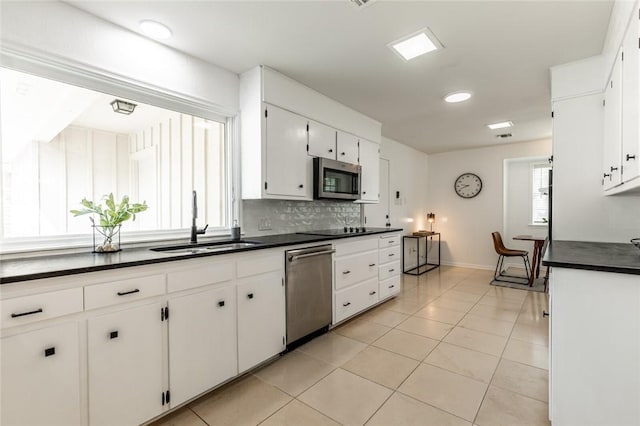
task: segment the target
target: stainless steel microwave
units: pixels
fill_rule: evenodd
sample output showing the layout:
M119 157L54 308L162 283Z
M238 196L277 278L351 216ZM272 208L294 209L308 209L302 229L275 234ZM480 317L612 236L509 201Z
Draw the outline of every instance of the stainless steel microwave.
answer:
M361 166L344 162L323 158L317 157L313 159L314 167L314 199L329 199L356 200L360 199L361 185Z

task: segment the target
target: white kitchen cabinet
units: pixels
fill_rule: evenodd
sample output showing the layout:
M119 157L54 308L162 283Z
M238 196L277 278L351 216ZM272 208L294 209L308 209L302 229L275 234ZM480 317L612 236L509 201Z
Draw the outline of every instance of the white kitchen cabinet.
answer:
M89 421L91 426L128 425L140 424L158 415L168 408L164 386L163 347L164 323L161 313L162 306L159 302L137 307L90 318L88 324Z
M337 257L334 263L335 277L335 289L338 290L349 286L359 282L376 276L378 272L378 259L379 255L378 250L365 252L343 257Z
M624 56L622 63L622 79L623 83L622 102L622 163L623 171L622 178L624 183L640 177L640 48L638 44L640 39L640 9L632 18L624 39L622 48Z
M612 188L622 183L621 163L622 135L622 89L623 85L622 76L622 67L621 52L618 52L613 68L612 73L605 90L604 103L604 135L603 176L603 182L605 190Z
M379 190L379 144L364 139L360 139L359 144L359 163L362 167L361 197L360 202L378 202L380 197Z
M169 299L168 305L170 310L169 329L169 382L171 394L171 407L176 406L237 375L236 293L235 285L226 285L205 291Z
M265 104L265 117L264 121L266 158L264 184L264 192L265 198L279 198L309 200L313 199L312 176L312 158L307 155L307 119L277 107Z
M554 267L550 281L550 361L550 416L553 426L593 425L637 426L640 422L640 411L637 406L640 399L640 330L640 276L636 275L583 270Z
M238 353L238 369L241 373L279 353L285 349L285 296L282 272L276 271L247 278L237 283Z
M359 154L359 139L357 136L341 131L337 131L337 160L353 164L358 164L359 162L358 158Z
M2 372L0 379L1 398L0 423L4 426L43 425L52 426L68 426L81 424L80 369L80 356L78 324L73 321L0 339Z
M308 155L317 157L321 157L329 159L336 159L336 130L326 125L309 120L308 125Z

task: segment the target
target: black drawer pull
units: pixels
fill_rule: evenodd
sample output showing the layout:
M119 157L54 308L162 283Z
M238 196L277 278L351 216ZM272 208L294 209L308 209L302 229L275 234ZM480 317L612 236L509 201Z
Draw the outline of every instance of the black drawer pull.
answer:
M110 334L110 339L113 339L118 338L118 331L111 331Z
M248 293L247 296L248 299L252 299L254 298L254 294L252 293Z
M368 294L371 295L375 295L376 293L376 291L372 291Z
M345 275L349 274L352 272L349 270L344 271L342 272L344 276Z
M343 156L347 154L345 152L341 152L341 156Z
M329 149L328 152L331 153L333 152L333 149Z
M391 269L387 272L394 272L395 270L396 269Z
M44 351L44 356L47 357L54 355L55 355L55 347L49 347L51 348L46 348Z
M347 303L343 303L343 307L347 307L347 306L351 305L351 302L345 302Z
M130 291L124 292L117 292L118 297L119 296L123 296L126 295L140 292L140 290L139 289L135 289Z
M636 160L636 155L634 155L626 154L626 161L630 161L632 159Z
M394 286L396 285L391 285L387 287L390 289L396 287Z
M369 267L372 267L376 265L375 263L371 263L373 264L369 264Z
M543 317L548 317L549 315L549 313L543 310Z
M305 185L301 184L300 183L299 188L303 188L304 186Z
M394 253L391 253L387 256L391 257L395 255Z
M225 301L223 300L221 301L219 301L218 304L219 307L224 307L225 305Z
M43 311L42 307L38 309L33 311L21 313L16 314L14 313L11 314L11 318L15 318L25 316L40 313L44 312Z
M392 244L396 241L392 240L388 242L390 243L388 244Z

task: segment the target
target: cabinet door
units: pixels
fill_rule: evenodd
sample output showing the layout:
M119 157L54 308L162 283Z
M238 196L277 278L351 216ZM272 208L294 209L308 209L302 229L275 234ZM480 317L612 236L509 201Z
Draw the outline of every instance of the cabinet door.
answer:
M1 372L0 376L1 396L0 424L4 426L43 425L54 426L80 425L79 335L77 323L66 323L1 339Z
M88 320L89 416L91 426L104 425L129 425L140 424L158 415L169 406L162 404L163 380L163 323L161 319L161 303L155 303L139 307L99 316Z
M624 88L622 95L622 121L623 125L622 136L622 159L623 173L622 177L624 182L628 181L640 175L640 59L640 50L638 44L640 37L640 9L632 20L625 36L623 44L624 59L622 63L622 77Z
M309 120L308 125L308 140L309 148L308 153L309 155L331 159L336 159L336 130L328 126Z
M366 202L379 202L379 145L373 142L362 139L360 139L359 150L359 162L362 167L361 201Z
M611 78L607 85L605 93L604 116L604 167L603 174L605 190L616 186L622 182L621 177L621 143L622 121L621 113L622 91L622 80L621 55L619 51L614 65Z
M358 144L359 140L358 137L348 133L337 131L337 160L345 162L354 164L358 164Z
M237 374L236 303L235 285L223 287L185 296L169 299L170 316L169 325L169 375L172 406L176 406L230 378Z
M266 170L264 191L267 196L271 195L277 198L311 200L313 195L312 182L312 158L307 155L307 119L274 106L268 105L267 110L267 116L265 120Z
M285 311L283 278L281 272L274 272L253 277L238 284L237 288L238 320L238 366L241 373L284 350L285 346L284 340L285 332Z

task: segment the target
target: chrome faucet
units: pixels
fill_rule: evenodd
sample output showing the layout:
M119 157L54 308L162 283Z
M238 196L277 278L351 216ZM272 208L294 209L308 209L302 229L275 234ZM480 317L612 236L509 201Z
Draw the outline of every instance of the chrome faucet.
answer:
M191 231L190 244L197 244L197 235L201 235L205 234L207 227L208 229L208 223L203 229L198 229L196 224L197 214L197 194L194 189L192 196L192 222Z

